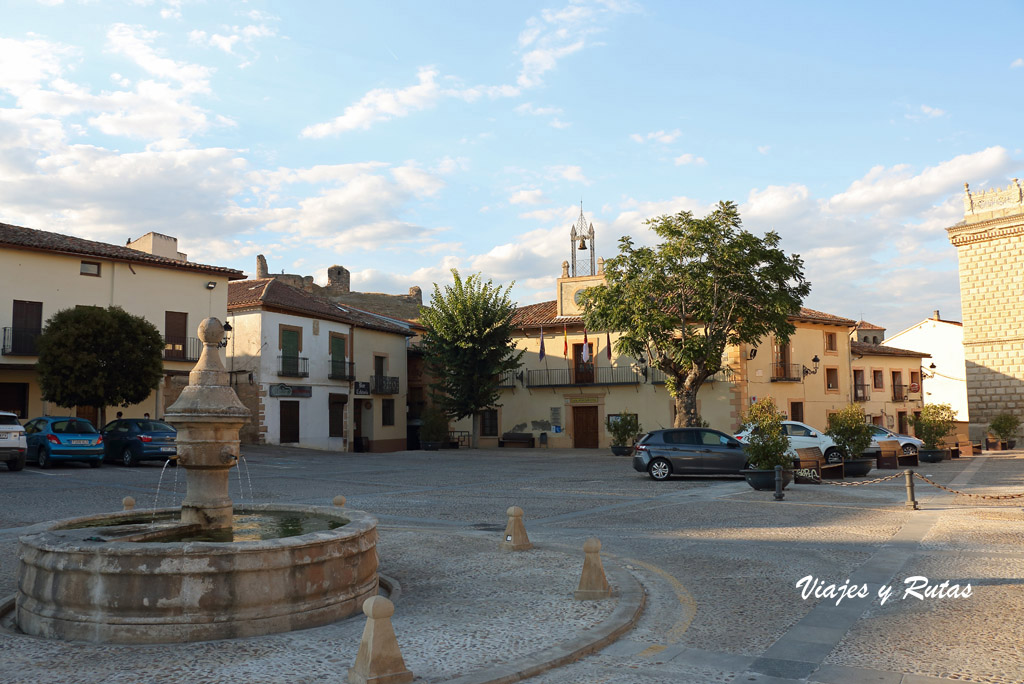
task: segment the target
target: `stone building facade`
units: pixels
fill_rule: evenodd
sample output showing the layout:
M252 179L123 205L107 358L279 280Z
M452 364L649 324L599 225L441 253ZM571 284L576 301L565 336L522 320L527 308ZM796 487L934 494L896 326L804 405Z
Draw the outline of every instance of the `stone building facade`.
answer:
M984 434L992 418L1002 412L1024 415L1024 191L1018 178L1005 187L972 193L965 182L964 220L946 230L958 253L962 308L968 408L972 438L977 439Z

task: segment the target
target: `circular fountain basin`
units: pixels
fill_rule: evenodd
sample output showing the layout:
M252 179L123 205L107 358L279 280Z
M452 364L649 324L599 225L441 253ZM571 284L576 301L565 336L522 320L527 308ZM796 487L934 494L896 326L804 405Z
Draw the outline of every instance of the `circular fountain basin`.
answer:
M378 592L377 520L364 512L334 507L252 505L236 508L237 515L285 519L285 535L265 540L266 530L248 530L250 541L190 541L191 531L168 517L179 514L179 509L168 509L154 511L130 511L54 522L47 530L20 538L20 565L15 620L20 630L35 636L106 643L170 643L253 636L321 626L360 611L364 601ZM304 519L320 530L300 534Z

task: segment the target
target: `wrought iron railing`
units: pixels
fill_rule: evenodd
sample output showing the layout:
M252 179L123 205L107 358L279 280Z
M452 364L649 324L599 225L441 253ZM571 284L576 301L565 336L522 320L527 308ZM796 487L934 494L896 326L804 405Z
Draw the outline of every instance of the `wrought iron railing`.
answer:
M278 375L284 377L309 377L309 359L305 357L293 356L283 356L278 356L279 364Z
M371 377L371 393L376 394L397 394L399 390L399 378L391 376L381 376L375 375Z
M726 367L718 372L708 377L704 383L729 382L734 382L734 370L730 367ZM659 369L651 368L650 371L651 384L666 384L666 376L665 372Z
M165 346L163 356L164 360L183 361L189 361L194 362L198 360L202 350L203 344L201 340L197 338L183 337L164 337Z
M780 381L787 382L798 382L802 380L802 369L801 364L784 363L780 362L773 362L771 370L771 381L776 382Z
M22 328L6 327L3 331L2 353L5 355L11 355L34 356L38 355L37 340L42 331L38 329L26 329Z
M870 393L869 386L863 383L853 385L854 393L854 401L859 402L865 402L869 400Z
M331 359L330 364L329 378L340 380L353 380L355 376L354 371L354 362Z
M907 393L907 386L900 384L893 384L893 401L900 402L907 401L908 398Z
M506 371L501 374L498 385L501 388L510 388L515 387L515 383L518 375L522 373L522 371L514 370Z
M578 364L575 369L564 368L529 370L526 377L526 383L528 387L545 387L595 385L633 385L641 383L642 377L630 366L611 367L595 366L591 364Z

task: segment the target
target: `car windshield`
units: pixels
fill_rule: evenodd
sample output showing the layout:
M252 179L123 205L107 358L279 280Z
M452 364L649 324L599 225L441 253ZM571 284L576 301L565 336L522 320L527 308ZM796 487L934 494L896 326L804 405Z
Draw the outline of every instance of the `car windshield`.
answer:
M95 428L87 421L81 420L70 419L66 420L55 421L52 425L52 430L54 433L69 434L92 434L97 432Z
M0 425L21 425L16 416L10 415L0 415Z
M139 421L138 423L139 429L143 432L176 432L176 429L172 426L163 422L154 420L152 421Z

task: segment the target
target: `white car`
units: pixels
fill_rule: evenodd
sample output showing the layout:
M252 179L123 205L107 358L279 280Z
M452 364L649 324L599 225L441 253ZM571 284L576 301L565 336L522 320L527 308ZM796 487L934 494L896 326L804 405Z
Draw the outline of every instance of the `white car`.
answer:
M818 447L829 462L841 458L841 453L835 442L823 432L801 422L793 421L782 421L783 428L789 439L789 449L787 453L791 456L796 457L796 448ZM750 435L748 429L734 435L736 439L742 442Z
M24 429L15 413L0 411L0 459L6 462L9 471L19 471L24 468L26 461L26 438Z
M923 441L917 438L897 433L881 426L873 425L871 427L873 432L871 444L865 452L880 452L879 441L894 440L900 442L903 453L908 455L915 454L923 447Z

